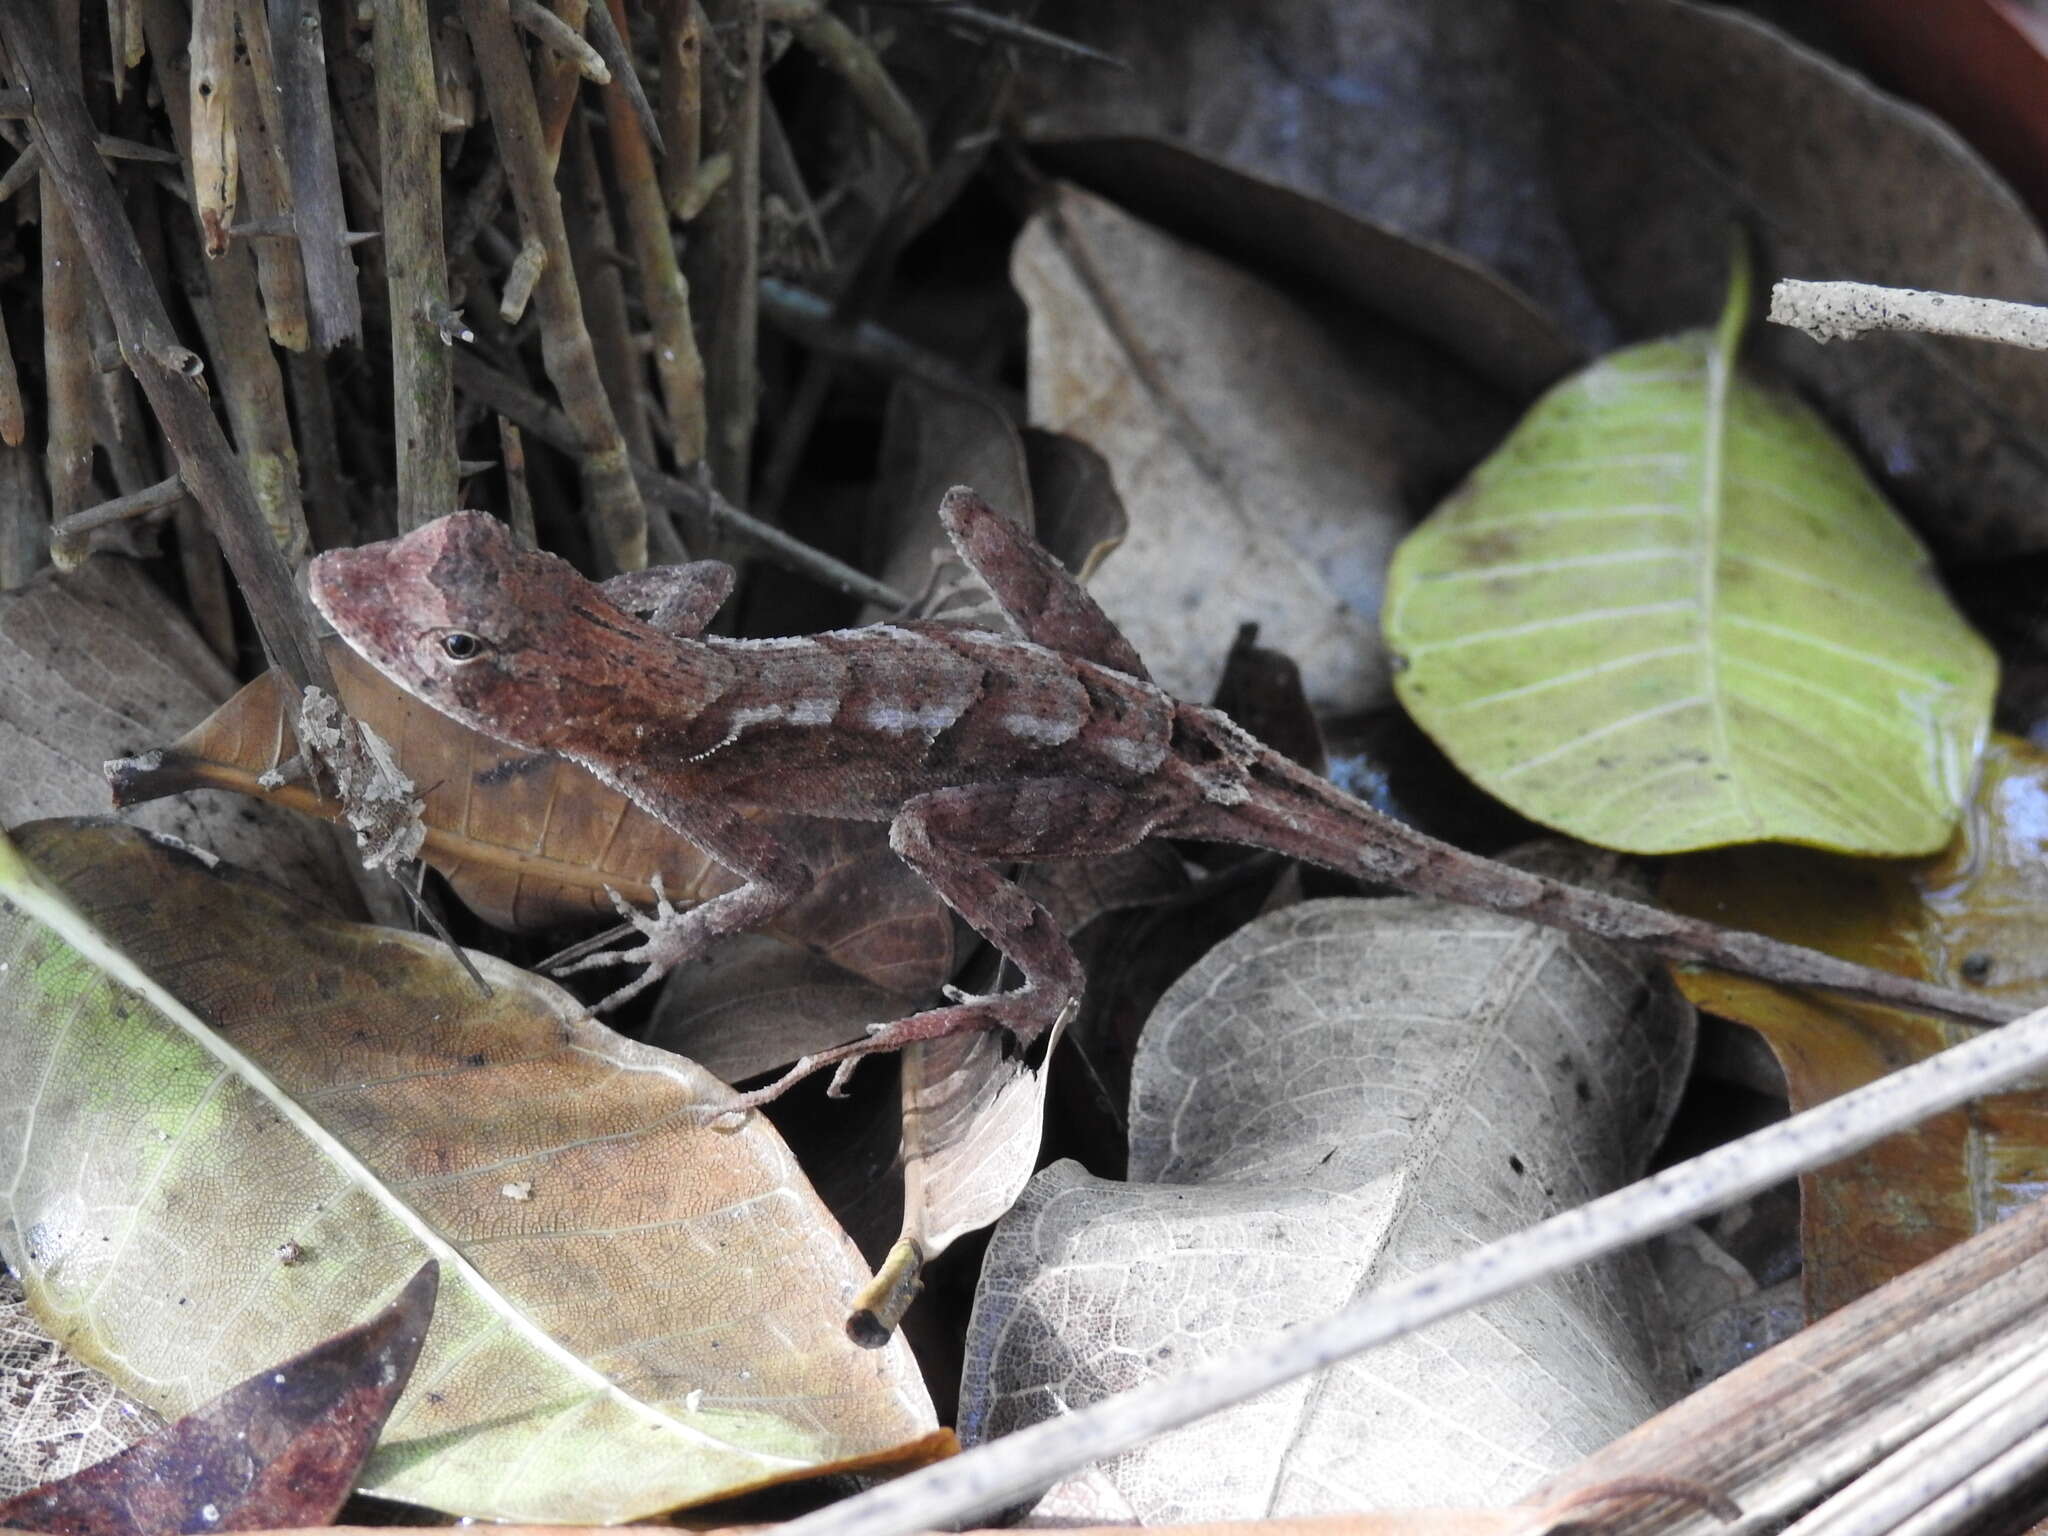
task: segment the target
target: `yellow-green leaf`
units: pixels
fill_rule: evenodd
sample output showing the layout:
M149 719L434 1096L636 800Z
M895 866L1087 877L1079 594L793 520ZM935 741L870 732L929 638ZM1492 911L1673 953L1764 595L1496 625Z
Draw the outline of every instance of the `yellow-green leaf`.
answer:
M843 1302L869 1275L765 1119L719 1128L731 1092L689 1061L616 1036L555 986L482 955L474 959L494 990L486 999L442 948L417 936L336 921L260 881L124 826L45 821L0 842L0 1243L51 1333L162 1412L177 1415L379 1303L428 1256L441 1262L441 1297L418 1366L364 1475L369 1490L469 1515L533 1522L612 1522L814 1472L930 1456L933 1412L908 1350L864 1351L842 1333Z
M1816 415L1786 392L1742 375L1733 363L1743 283L1718 331L1689 333L1619 351L1548 392L1493 456L1399 548L1390 577L1384 625L1403 705L1478 784L1530 818L1600 845L1647 854L1774 839L1872 855L1934 852L1951 832L1987 727L1996 660L1942 592L1924 549Z

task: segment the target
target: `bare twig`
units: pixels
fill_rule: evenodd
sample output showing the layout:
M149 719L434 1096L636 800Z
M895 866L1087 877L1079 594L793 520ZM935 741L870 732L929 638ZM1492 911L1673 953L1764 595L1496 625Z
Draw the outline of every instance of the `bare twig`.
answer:
M398 525L401 532L416 528L458 507L450 348L431 315L451 308L444 244L439 111L426 0L377 0L375 77L384 218L384 253L393 361L393 399L398 457Z
M61 519L80 511L93 500L92 363L88 348L79 344L87 332L87 286L93 281L56 176L45 162L40 172L43 338L46 431L45 464L52 519ZM79 78L78 0L54 0L53 13L59 38L67 39L61 56L69 81Z
M345 240L346 224L327 89L327 63L317 0L269 0L269 19L284 125L283 133L313 346L322 354L361 337L362 318L355 261Z
M658 19L660 104L660 137L666 150L660 167L662 197L665 205L676 210L681 193L693 183L701 153L701 81L702 37L694 0L661 0Z
M189 155L193 191L203 231L206 256L218 259L228 247L228 228L233 222L239 187L239 146L233 102L240 86L235 67L236 15L235 0L196 0L192 7L189 37Z
M0 592L12 591L26 584L43 564L48 532L47 485L38 456L20 447L0 446Z
M835 318L832 305L822 297L777 278L764 278L761 285L763 319L821 354L890 374L916 379L947 391L970 395L1021 421L1024 413L1022 400L992 389L943 356L916 345L895 332L868 320L849 327Z
M507 494L506 520L519 540L528 547L537 547L538 539L530 488L527 480L524 448L520 428L500 414L497 419Z
M644 139L658 157L666 153L659 127L634 65L630 49L623 34L623 23L614 16L607 5L599 3L590 6L587 22L590 43L605 61L611 76L610 83L621 91Z
M655 371L676 457L686 465L703 457L705 442L704 371L691 323L688 288L680 269L668 225L666 208L638 117L617 75L604 92L610 152L625 211L627 236L641 299L651 328ZM611 0L604 9L618 8L613 20L624 23L623 0Z
M1815 282L1787 279L1774 284L1768 319L1799 330L1820 342L1851 339L1878 331L1906 331L1998 342L2034 350L2048 350L2048 307L1914 289L1889 288L1854 282Z
M4 315L0 315L0 442L11 448L19 448L27 435L24 404L11 342L6 332Z
M261 0L241 0L243 45L236 55L236 86L231 103L242 179L241 205L252 219L275 220L289 230L294 226L294 206L282 143L283 127L282 105ZM255 258L269 335L278 345L292 351L304 350L312 340L305 283L297 240L266 240L255 245Z
M843 79L876 128L902 158L914 177L928 174L932 164L921 121L871 47L819 0L762 0L765 19L788 25L797 41Z
M100 163L84 103L61 69L49 24L34 6L0 5L0 35L34 103L32 123L57 193L69 210L120 337L123 355L143 386L180 473L205 511L273 659L295 684L333 687L305 611L251 489L209 406L200 358L179 344L113 187Z
M583 78L599 85L608 83L613 77L607 63L583 36L539 0L510 0L510 18L549 50L572 64Z
M579 436L578 458L596 542L608 573L641 569L647 560L647 513L630 470L625 443L602 385L573 267L561 207L543 151L543 130L533 85L503 0L463 0L463 13L522 226L545 250L548 258L534 291L541 319L543 363Z
M955 0L869 0L873 3L905 9L961 35L990 38L1129 73L1133 67L1127 60L1014 17Z
M174 475L134 493L110 500L72 515L53 526L50 533L50 552L53 563L61 569L75 569L89 554L89 535L97 529L128 520L168 512L186 497L186 488L181 477Z
M704 264L692 286L703 308L702 320L709 332L706 361L708 424L707 460L719 492L738 504L747 500L757 404L757 305L759 242L760 121L762 104L763 22L759 0L714 0L706 8L721 46L715 51L705 90L706 138L714 151L730 155L731 178L704 211L696 255Z
M582 312L603 386L629 456L645 461L654 458L654 442L641 403L644 392L645 360L635 347L627 318L624 275L608 197L598 169L587 116L579 113L571 122L564 148L564 164L555 184L570 213L565 225L582 301Z
M40 154L32 142L19 153L0 177L0 202L7 202L35 181L40 162Z
M1160 1434L1435 1322L1732 1204L1799 1173L1839 1159L1939 1112L2013 1083L2048 1066L2048 1009L1511 1236L1381 1288L1330 1317L1024 1429L781 1526L778 1536L906 1536L972 1517Z

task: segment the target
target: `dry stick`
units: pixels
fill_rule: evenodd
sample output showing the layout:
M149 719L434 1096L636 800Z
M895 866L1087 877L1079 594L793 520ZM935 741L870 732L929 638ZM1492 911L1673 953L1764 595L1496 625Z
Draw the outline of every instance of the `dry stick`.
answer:
M1134 68L1128 60L1015 18L951 0L910 0L906 8L922 13L923 17L959 35L994 39L1129 73ZM884 4L903 4L906 0L878 0Z
M510 0L509 13L512 19L547 49L572 64L583 78L599 85L608 83L612 77L607 63L569 23L536 0Z
M763 96L763 21L759 0L711 0L706 9L718 39L705 95L706 137L714 150L730 156L730 179L705 210L698 247L705 275L693 283L702 303L701 321L709 330L706 364L708 425L707 459L716 488L734 503L747 503L757 400L760 125Z
M4 314L0 314L0 443L10 448L18 448L24 443L26 432L25 409L11 343L6 330Z
M932 164L921 120L868 43L817 0L761 0L765 19L789 26L796 40L843 80L879 132L903 160L913 176L927 176Z
M186 498L186 488L181 477L173 475L139 491L109 500L63 519L51 528L50 551L53 563L61 570L71 570L82 564L89 553L88 536L97 529L128 520L168 511Z
M631 466L647 498L656 505L696 518L729 536L744 540L777 564L843 592L894 611L905 611L910 601L894 588L744 513L711 488L699 486L643 463ZM463 391L567 455L577 453L578 434L564 416L524 386L471 354L457 355L457 382Z
M397 528L403 533L455 510L459 503L453 411L451 350L431 317L451 307L444 241L439 110L426 0L376 0L375 77L383 207L384 254L393 360L393 398L398 470Z
M59 199L69 211L116 326L124 357L143 387L183 479L208 514L209 524L228 560L272 658L298 689L312 683L332 692L332 683L286 563L271 538L252 490L210 408L199 358L179 343L94 144L93 129L78 91L62 71L48 21L30 5L0 5L0 34L34 103L32 121Z
M556 55L544 53L534 62L533 89L539 113L544 160L550 179L556 174L569 119L581 94L583 77L573 62ZM555 12L565 24L580 32L587 16L588 0L551 0Z
M660 139L666 149L660 167L663 205L675 210L682 195L694 183L701 154L701 84L702 36L694 0L660 0L658 20L660 105Z
M612 165L623 197L627 236L639 292L651 330L656 377L677 460L688 465L703 457L705 445L705 384L703 363L692 328L688 288L680 270L655 169L628 87L633 80L629 62L625 75L615 68L613 83L603 92ZM601 8L623 27L625 0L611 0Z
M232 105L242 178L242 205L252 218L275 222L292 231L294 204L283 148L284 125L276 72L261 0L240 0L243 46L236 56L237 82ZM310 345L311 331L305 282L296 239L273 239L256 243L255 256L269 334L275 343L293 352Z
M355 261L345 240L346 224L328 96L327 67L318 0L269 0L270 37L283 115L283 139L305 286L312 345L322 354L362 337L362 317Z
M35 181L40 162L40 152L32 142L19 153L4 174L0 174L0 203L10 200Z
M504 416L498 414L497 421L507 493L507 522L521 542L531 549L539 546L530 487L527 480L524 447L519 428Z
M58 179L46 162L40 172L41 242L46 435L45 450L51 517L58 520L76 513L93 501L92 360L82 340L87 334L87 284L92 280ZM79 80L79 8L77 0L25 0L54 14L58 37L67 39L62 56L67 80Z
M2048 350L2048 307L1913 289L1889 288L1854 282L1816 282L1787 279L1774 284L1768 319L1798 329L1820 342L1856 338L1872 332L1900 330L2003 343L2030 349Z
M761 131L762 178L764 194L781 198L795 213L797 220L811 236L821 269L830 270L834 265L830 240L814 200L804 182L779 112L771 99L764 98Z
M606 4L598 3L590 6L587 21L590 42L606 63L612 78L610 83L620 88L643 138L657 155L665 155L665 145L651 106L638 76L624 32L624 20L614 15Z
M983 400L1020 423L1025 413L1022 399L990 387L938 353L932 352L869 320L850 327L836 320L830 301L784 280L764 277L761 286L763 319L822 355L926 383L942 390Z
M579 437L577 453L599 558L607 574L644 568L647 558L647 513L631 471L626 446L602 385L570 255L561 206L542 151L542 124L532 82L504 0L463 0L462 10L523 229L543 246L548 257L534 290L541 326L543 364Z
M0 446L0 594L24 586L45 563L44 556L48 526L47 487L39 457L16 446Z
M217 259L177 261L191 244L174 233L168 235L175 263L201 269L191 273L191 286L207 300L194 305L205 329L215 379L239 448L246 479L277 548L292 564L304 559L310 546L299 488L299 461L285 400L282 375L272 348L253 258L247 246L230 246ZM191 87L186 65L187 27L180 7L172 0L139 0L158 82L165 101L175 143L186 153L193 148L186 104ZM204 223L195 220L194 227L204 239Z
M235 67L236 32L234 0L193 0L189 37L189 147L186 151L207 257L219 258L228 247L228 226L233 222L239 191L239 145L233 103L240 84Z
M570 252L582 298L582 308L600 378L630 459L654 460L654 442L642 405L645 375L644 358L634 342L627 318L624 274L608 198L599 172L587 116L574 115L564 147L564 165L555 185L571 214L566 223Z
M1775 1125L1374 1292L1325 1319L1034 1425L781 1526L777 1536L906 1536L972 1517L1184 1424L1530 1284L1644 1240L1856 1151L1939 1112L2012 1083L2048 1065L2048 1010L2043 1010Z

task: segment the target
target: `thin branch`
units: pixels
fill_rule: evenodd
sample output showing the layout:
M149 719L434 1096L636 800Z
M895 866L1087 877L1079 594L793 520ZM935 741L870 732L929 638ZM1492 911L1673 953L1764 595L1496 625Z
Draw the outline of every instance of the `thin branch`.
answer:
M509 14L512 20L554 54L572 64L584 79L600 85L608 83L612 77L607 63L585 38L539 0L510 0Z
M378 0L375 32L375 80L383 205L384 256L391 335L394 425L398 451L398 526L401 532L420 527L459 506L450 350L432 316L451 307L444 241L439 110L426 0Z
M723 47L707 50L706 138L715 152L730 156L731 177L704 211L693 253L702 264L693 285L709 335L706 356L709 437L706 456L719 492L736 503L747 501L757 407L757 379L760 168L760 122L763 99L763 21L759 0L711 0L706 38L717 35Z
M764 18L789 26L795 38L828 69L840 76L883 138L897 151L914 177L929 174L931 159L921 120L870 45L819 0L762 0Z
M662 200L667 207L675 209L682 193L693 184L701 154L702 119L701 104L702 35L694 0L661 0L658 21L661 140L666 148L660 167Z
M83 563L89 552L88 536L97 529L125 521L168 512L184 499L187 493L182 477L174 475L134 493L106 501L72 515L53 525L50 532L50 551L53 563L60 569L70 570Z
M1280 1336L1035 1424L779 1527L778 1536L908 1536L971 1518L1166 1432L1426 1326L1716 1211L1803 1172L1828 1164L1940 1112L2012 1084L2048 1066L2048 1009L1544 1222L1377 1290L1326 1319L1295 1327Z
M623 24L602 2L590 6L587 22L590 43L604 60L611 75L610 83L621 91L645 140L657 156L664 156L666 152L659 126L634 66L630 49L623 35Z
M541 323L543 364L579 437L577 452L593 532L606 575L643 568L647 559L647 515L629 466L626 446L604 389L583 311L561 207L544 148L544 127L523 51L512 28L505 0L463 0L462 11L516 206L527 238L543 247L547 258L533 292Z
M347 231L328 94L326 60L318 0L269 0L269 22L283 115L283 137L305 284L312 344L321 354L362 337L362 318L356 264L344 237Z
M1854 282L1817 282L1786 279L1773 285L1768 320L1797 329L1819 342L1854 339L1873 332L1905 331L1997 342L2033 350L2048 350L2048 307L1914 289L1889 288Z
M31 5L0 5L0 35L34 103L32 122L57 194L68 209L121 339L122 353L142 385L183 478L205 511L274 661L298 689L311 683L332 691L332 681L287 567L235 455L215 419L201 378L204 363L178 342L114 188L100 163L91 123L77 89L63 75L48 21Z

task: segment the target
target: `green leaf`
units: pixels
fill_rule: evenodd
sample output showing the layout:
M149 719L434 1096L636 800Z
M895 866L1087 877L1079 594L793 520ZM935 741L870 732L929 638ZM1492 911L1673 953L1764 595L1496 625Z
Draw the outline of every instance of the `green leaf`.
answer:
M609 1523L831 1468L928 1458L933 1412L907 1349L859 1350L842 1332L844 1301L869 1275L764 1118L718 1127L730 1091L691 1062L616 1036L556 987L486 956L473 957L494 991L484 998L443 948L413 935L336 921L254 878L123 826L40 822L0 843L0 1243L50 1332L160 1411L177 1415L379 1303L428 1256L441 1263L441 1296L415 1374L363 1476L368 1490L469 1515L527 1522Z
M1954 825L1987 729L1997 663L1944 595L1924 549L1815 414L1789 394L1739 374L1733 359L1746 297L1740 280L1720 328L1621 350L1549 391L1488 461L1402 544L1392 565L1384 624L1401 700L1423 729L1481 786L1528 817L1595 844L1645 854L1774 839L1863 854L1906 855L1938 850Z

